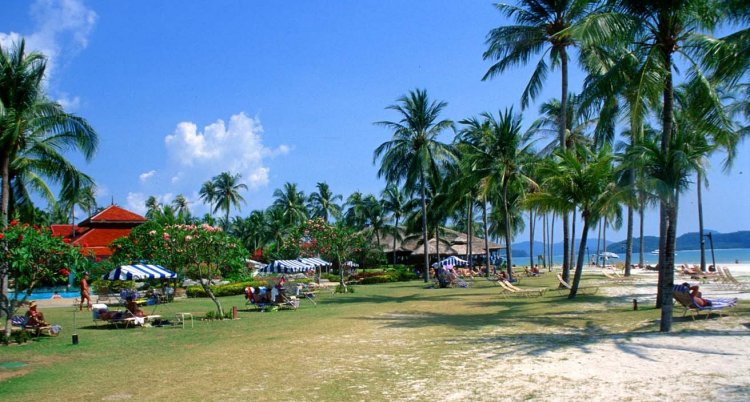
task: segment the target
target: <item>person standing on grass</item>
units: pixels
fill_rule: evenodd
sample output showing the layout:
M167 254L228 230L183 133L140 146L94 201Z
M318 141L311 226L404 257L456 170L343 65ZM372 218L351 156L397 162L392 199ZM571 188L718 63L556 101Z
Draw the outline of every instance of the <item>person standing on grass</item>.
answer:
M88 272L85 272L81 281L80 285L81 299L79 309L79 311L82 311L84 300L87 302L87 310L91 311L91 302L88 283L87 282L88 276Z

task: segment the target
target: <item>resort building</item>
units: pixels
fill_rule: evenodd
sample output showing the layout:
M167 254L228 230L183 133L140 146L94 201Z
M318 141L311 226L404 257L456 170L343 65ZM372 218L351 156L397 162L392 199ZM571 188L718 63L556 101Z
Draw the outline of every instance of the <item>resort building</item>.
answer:
M97 259L110 257L113 252L108 246L116 239L128 236L133 228L145 222L146 218L130 211L124 209L115 205L111 205L76 225L64 224L52 224L51 229L54 236L59 236L75 245L80 245L84 250L92 252Z
M430 265L445 257L452 256L466 258L471 250L471 257L474 264L482 264L486 256L484 239L472 236L470 249L466 234L446 228L441 228L439 241L435 237L428 239L428 249ZM421 268L424 264L424 250L421 233L404 235L402 230L401 239L395 239L396 263L403 264L412 264ZM388 262L393 264L394 237L386 233L380 240L380 246L385 253ZM488 240L488 247L490 254L490 261L496 265L503 257L500 252L505 246Z

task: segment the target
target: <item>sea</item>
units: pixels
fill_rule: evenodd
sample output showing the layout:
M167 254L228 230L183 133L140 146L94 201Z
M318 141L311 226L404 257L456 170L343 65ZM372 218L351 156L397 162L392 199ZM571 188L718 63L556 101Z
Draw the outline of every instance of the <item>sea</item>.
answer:
M738 248L734 249L715 249L713 252L716 264L731 264L735 263L744 264L750 264L750 249L746 248ZM675 255L675 264L700 264L700 250L678 250ZM644 263L655 265L658 261L658 254L653 254L649 252L644 254ZM706 248L706 265L712 265L712 252L710 248ZM609 260L616 262L623 262L625 257L624 253L617 252L619 258ZM639 262L640 253L633 253L632 260L635 265ZM562 260L562 255L554 255L554 263L559 264ZM514 260L519 261L523 264L524 258L527 262L529 257L514 257ZM591 261L591 257L587 255L585 261ZM591 256L596 254L592 251Z

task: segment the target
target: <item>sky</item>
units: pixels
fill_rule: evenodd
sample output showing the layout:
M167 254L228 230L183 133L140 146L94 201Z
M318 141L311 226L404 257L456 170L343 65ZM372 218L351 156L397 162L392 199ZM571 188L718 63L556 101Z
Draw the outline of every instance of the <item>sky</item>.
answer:
M197 197L201 184L224 171L240 174L247 187L239 216L271 205L274 191L291 181L308 195L321 180L345 198L354 191L379 194L385 185L373 161L373 150L393 134L373 122L399 119L395 113L385 108L413 89L426 89L431 99L446 101L443 117L457 121L486 111L494 113L512 107L523 114L525 126L538 117L539 104L559 95L559 71L551 72L538 99L522 112L519 100L534 65L519 67L489 81L480 80L492 63L482 59L488 30L510 23L487 1L418 0L406 2L388 0L279 2L241 1L152 1L5 0L0 15L0 45L5 47L23 36L29 48L44 53L49 58L47 92L70 112L86 118L99 134L99 151L90 163L71 153L68 158L96 180L98 205L115 204L145 214L145 200L152 195L167 204L179 193L188 198L192 213L201 215L208 209ZM732 171L722 172L720 156L713 159L704 196L704 227L722 232L750 229L750 215L745 211L750 192L750 144L742 143ZM695 191L693 187L681 198L678 233L698 231ZM658 235L658 213L648 212L645 234ZM571 90L579 92L584 75L575 67L570 76ZM624 229L607 233L610 240L624 239ZM451 142L454 134L445 133L440 140ZM529 239L525 231L517 240Z

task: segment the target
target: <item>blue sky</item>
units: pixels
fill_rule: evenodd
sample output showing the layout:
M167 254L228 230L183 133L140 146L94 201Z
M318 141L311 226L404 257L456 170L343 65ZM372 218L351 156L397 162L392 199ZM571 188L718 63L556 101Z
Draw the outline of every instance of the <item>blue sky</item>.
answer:
M486 1L370 1L344 2L322 1L292 2L198 1L170 2L131 1L109 2L39 0L34 2L5 0L0 18L0 44L25 36L30 47L51 57L48 93L71 111L88 119L100 135L100 149L92 163L78 162L81 169L93 176L99 187L98 202L104 206L112 202L142 213L145 199L151 194L168 203L178 194L186 195L195 214L206 211L196 196L201 183L223 171L238 172L249 187L240 215L271 205L273 191L292 181L309 195L318 181L327 181L335 192L347 196L355 190L378 194L384 186L372 161L373 149L391 137L388 131L372 122L398 118L385 108L413 88L425 88L432 98L449 102L443 117L458 120L486 111L494 112L511 106L520 111L519 98L533 67L518 68L487 82L480 81L490 64L482 59L485 35L491 28L509 23ZM732 173L722 174L719 160L714 160L710 187L704 194L706 227L724 232L750 228L745 206L750 195L750 146L744 142ZM697 230L694 189L682 198L678 233ZM536 118L539 103L559 94L559 72L552 72L538 101L523 112L526 125ZM658 216L652 212L647 217L646 234L658 234ZM581 89L582 75L575 70L571 77L571 90ZM621 239L622 233L610 233L607 238Z

